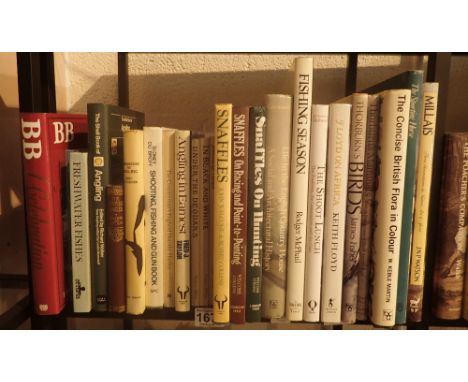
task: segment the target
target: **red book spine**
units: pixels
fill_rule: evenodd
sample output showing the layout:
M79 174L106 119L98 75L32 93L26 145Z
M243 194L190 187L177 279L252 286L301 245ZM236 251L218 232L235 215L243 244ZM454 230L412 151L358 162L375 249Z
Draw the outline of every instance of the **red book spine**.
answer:
M86 116L61 114L29 113L21 113L21 131L26 212L29 248L33 287L33 294L35 311L41 315L51 315L60 313L65 304L64 243L62 216L62 190L65 180L65 163L66 149L78 134L87 132L87 123Z
M232 216L231 224L232 230L231 241L230 284L231 282L230 295L231 300L230 313L230 320L232 323L241 324L245 323L246 289L246 269L247 247L247 219L248 181L247 177L248 171L248 141L249 107L233 107L233 114L232 160L232 194L231 199Z

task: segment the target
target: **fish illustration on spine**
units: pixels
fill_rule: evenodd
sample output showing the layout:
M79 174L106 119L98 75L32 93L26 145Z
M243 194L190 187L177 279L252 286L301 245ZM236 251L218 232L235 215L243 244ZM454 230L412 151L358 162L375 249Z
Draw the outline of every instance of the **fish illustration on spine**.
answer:
M137 242L136 237L136 232L141 223L142 222L145 208L145 200L144 195L141 195L138 205L138 210L133 231L133 242L125 239L125 244L131 248L133 254L136 258L138 275L141 275L143 265L143 261L142 248Z

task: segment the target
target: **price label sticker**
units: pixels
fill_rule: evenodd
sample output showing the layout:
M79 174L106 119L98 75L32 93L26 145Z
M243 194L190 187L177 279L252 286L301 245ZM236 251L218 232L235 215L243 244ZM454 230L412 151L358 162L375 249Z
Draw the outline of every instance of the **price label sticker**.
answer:
M195 310L195 314L194 319L195 327L212 327L214 326L213 317L213 308L211 307L196 307Z

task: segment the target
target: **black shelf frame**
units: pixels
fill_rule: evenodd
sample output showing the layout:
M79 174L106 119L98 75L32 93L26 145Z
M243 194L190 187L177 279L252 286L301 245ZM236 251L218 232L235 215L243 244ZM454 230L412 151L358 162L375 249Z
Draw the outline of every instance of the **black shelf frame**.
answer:
M442 168L442 154L443 136L446 129L447 102L452 53L375 53L379 55L393 54L417 56L428 55L427 81L439 82L439 93L436 138L435 139L433 177L429 215L428 239L426 263L423 322L407 325L407 329L427 329L431 327L468 327L468 322L463 320L452 321L435 319L431 314L433 266L433 260L437 245L437 235L438 209ZM135 316L124 314L106 312L74 313L69 303L61 314L53 316L39 316L34 311L31 297L27 296L0 317L0 328L14 328L30 317L32 329L67 329L67 318L107 318L122 319L124 329L132 329L134 319L190 321L194 319L194 309L185 313L179 313L172 309L147 310L143 315ZM54 64L53 53L17 53L18 81L20 104L20 112L56 112ZM118 95L119 105L129 107L129 89L128 54L120 51L117 55L118 75ZM359 52L347 53L348 59L345 86L345 95L357 91ZM30 276L16 276L0 275L0 288L10 285L29 284L29 291L32 296L32 282ZM332 329L342 329L343 325L331 325ZM371 325L368 321L358 323L360 325ZM30 275L30 264L28 255L28 270ZM328 325L322 327L331 328Z

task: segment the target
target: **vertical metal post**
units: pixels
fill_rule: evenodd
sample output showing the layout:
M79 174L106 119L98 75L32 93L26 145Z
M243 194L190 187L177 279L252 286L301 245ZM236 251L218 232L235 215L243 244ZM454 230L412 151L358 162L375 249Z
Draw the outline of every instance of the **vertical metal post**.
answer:
M17 53L18 84L20 112L56 112L54 62L53 53L49 52L43 53ZM66 329L66 318L61 315L57 316L41 316L36 314L34 310L33 293L33 287L31 275L31 265L29 253L29 243L26 229L27 252L29 283L31 322L32 329ZM25 213L25 221L27 217Z
M128 64L128 53L124 52L119 52L118 55L118 100L119 106L129 108L129 87ZM133 329L133 320L130 318L123 318L123 327L125 330L129 330Z
M431 53L429 56L427 82L439 82L439 88L437 118L437 123L435 137L433 163L433 168L429 212L429 218L427 244L426 267L424 286L423 317L423 321L421 329L427 329L431 323L432 319L431 309L433 300L433 287L434 259L436 255L437 248L438 224L440 195L443 167L443 139L446 128L446 117L450 75L451 57L451 53Z
M348 63L346 73L346 79L345 92L346 92L345 96L351 95L352 93L356 92L357 84L357 79L358 57L358 53L349 53L348 56Z

